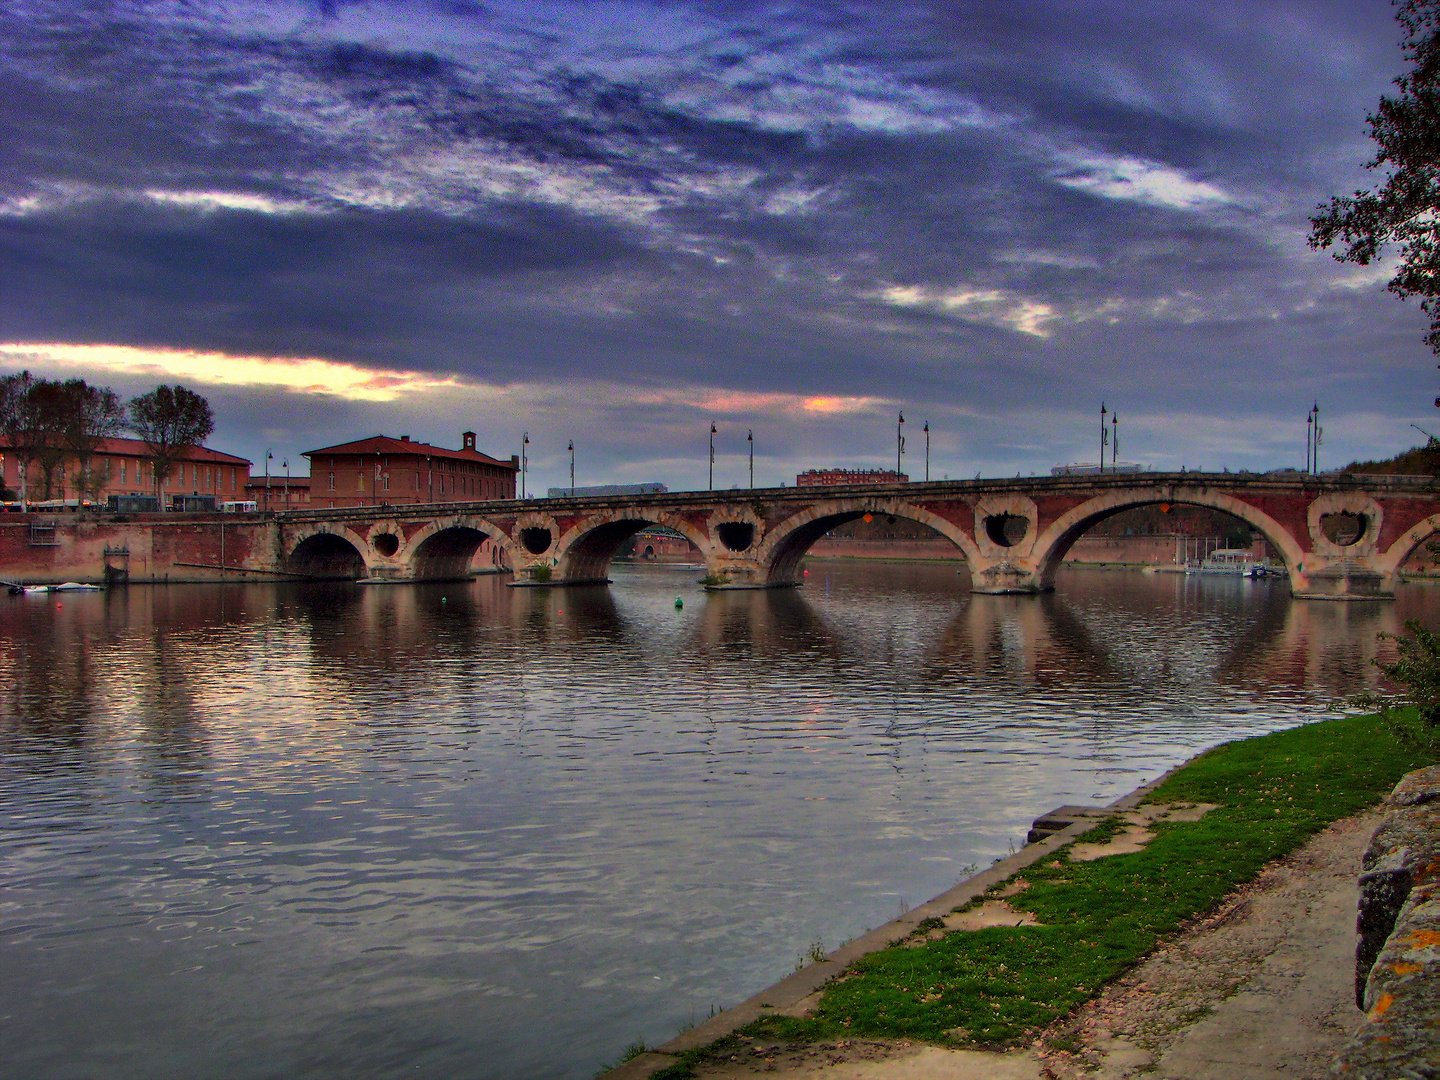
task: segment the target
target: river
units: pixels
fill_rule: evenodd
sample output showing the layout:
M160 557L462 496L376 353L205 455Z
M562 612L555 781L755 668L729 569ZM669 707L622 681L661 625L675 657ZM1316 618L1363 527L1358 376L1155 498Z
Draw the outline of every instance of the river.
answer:
M450 585L364 587L342 584L139 587L92 595L0 597L0 1055L7 1078L587 1078L637 1036L655 1044L786 974L815 941L828 948L921 902L1021 843L1032 818L1061 803L1108 802L1208 745L1316 718L1334 698L1375 684L1376 633L1437 610L1431 586L1403 586L1395 603L1292 602L1283 583L1064 569L1056 593L1039 597L971 596L952 566L811 561L803 590L702 594L693 571L616 566L610 588L509 589L497 577Z

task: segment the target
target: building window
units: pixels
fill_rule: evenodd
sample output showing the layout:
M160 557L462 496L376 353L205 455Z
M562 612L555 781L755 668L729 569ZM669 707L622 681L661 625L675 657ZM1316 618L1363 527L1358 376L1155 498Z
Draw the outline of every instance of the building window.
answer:
M365 474L363 470L357 473L357 490L363 493L365 490Z
M120 464L120 482L123 486L127 481L127 464L123 459Z
M390 475L387 471L383 476L383 487L387 492L390 488Z
M204 471L204 486L208 489L212 488L212 475L210 467L208 465Z
M329 472L327 477L329 490L334 491L335 489L335 472Z

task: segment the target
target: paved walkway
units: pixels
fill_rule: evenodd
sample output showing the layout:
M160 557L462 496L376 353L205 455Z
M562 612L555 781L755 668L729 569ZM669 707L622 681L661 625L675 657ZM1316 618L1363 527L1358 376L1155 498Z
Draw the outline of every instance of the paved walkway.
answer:
M1379 820L1379 813L1366 813L1335 824L1230 898L1212 918L1173 939L1070 1020L1050 1030L1034 1048L1005 1055L881 1041L856 1040L794 1050L757 1044L735 1059L699 1074L708 1080L765 1074L824 1080L1117 1080L1133 1076L1167 1080L1317 1080L1328 1075L1329 1060L1361 1017L1352 999L1356 878L1362 853Z

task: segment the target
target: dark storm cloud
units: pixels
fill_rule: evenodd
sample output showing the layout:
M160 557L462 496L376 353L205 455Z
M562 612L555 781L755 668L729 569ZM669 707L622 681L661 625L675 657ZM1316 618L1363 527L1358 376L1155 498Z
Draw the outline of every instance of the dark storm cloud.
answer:
M1261 415L1324 384L1366 408L1387 409L1426 391L1419 318L1367 286L1339 287L1344 270L1304 249L1307 211L1363 179L1363 118L1400 65L1386 3L1225 4L484 4L405 2L188 5L90 2L13 4L0 17L0 339L97 342L334 359L468 375L497 383L594 378L620 385L698 385L780 393L876 395L1003 411L1025 403L1057 408L1122 388L1136 407L1188 406L1232 380L1253 389L1205 407ZM1376 364L1402 374L1374 383Z

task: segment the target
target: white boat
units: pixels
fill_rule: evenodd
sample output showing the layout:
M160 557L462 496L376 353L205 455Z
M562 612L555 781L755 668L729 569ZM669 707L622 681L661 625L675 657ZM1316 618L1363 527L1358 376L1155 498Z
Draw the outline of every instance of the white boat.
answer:
M73 582L65 582L57 585L50 586L50 591L55 592L81 592L102 591L102 586L93 584Z
M1268 564L1265 559L1256 557L1251 549L1216 549L1198 563L1193 561L1186 563L1186 573L1221 574L1246 577L1263 577L1268 571Z

